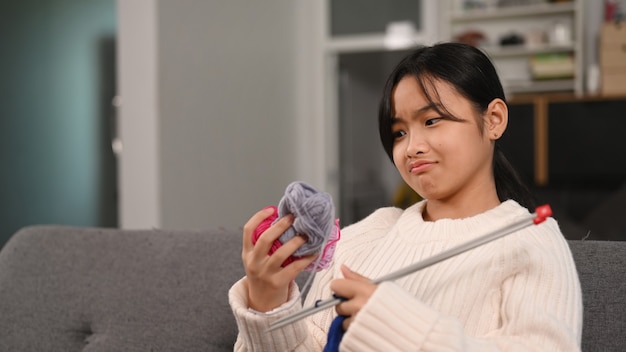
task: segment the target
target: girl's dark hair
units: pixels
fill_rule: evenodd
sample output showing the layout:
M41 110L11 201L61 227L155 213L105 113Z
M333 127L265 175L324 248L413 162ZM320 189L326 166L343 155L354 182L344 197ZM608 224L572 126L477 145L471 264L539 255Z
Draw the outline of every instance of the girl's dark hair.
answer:
M393 162L393 147L394 141L391 128L393 110L392 101L393 90L400 80L406 76L412 76L416 78L427 99L440 114L454 120L460 120L448 112L445 107L440 101L434 85L435 81L441 81L448 82L463 96L471 102L479 113L484 113L492 101L497 98L501 99L506 102L503 89L494 66L488 57L480 50L472 46L459 43L441 43L432 46L418 48L403 59L399 63L390 75L385 85L379 109L379 132L381 141L385 150L389 157ZM533 209L535 205L534 197L507 159L496 141L493 162L493 169L497 193L501 202L512 198L526 208ZM478 122L482 132L482 118Z

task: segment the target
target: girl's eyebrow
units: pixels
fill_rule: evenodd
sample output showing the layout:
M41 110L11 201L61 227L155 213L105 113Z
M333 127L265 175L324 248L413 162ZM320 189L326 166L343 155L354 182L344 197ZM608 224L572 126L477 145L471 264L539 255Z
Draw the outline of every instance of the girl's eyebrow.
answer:
M426 105L416 110L412 113L412 118L415 118L427 112L432 110L439 111L442 105L438 104L432 103L427 105ZM403 120L403 117L393 116L392 115L391 120L392 125Z

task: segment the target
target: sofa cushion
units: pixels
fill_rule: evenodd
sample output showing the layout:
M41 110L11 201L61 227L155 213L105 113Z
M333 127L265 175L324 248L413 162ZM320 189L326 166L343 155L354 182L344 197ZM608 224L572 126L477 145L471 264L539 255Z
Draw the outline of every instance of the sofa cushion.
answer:
M237 329L227 298L228 288L244 274L241 262L241 233L217 229L192 231L129 230L59 227L29 227L18 232L0 253L0 351L232 351Z

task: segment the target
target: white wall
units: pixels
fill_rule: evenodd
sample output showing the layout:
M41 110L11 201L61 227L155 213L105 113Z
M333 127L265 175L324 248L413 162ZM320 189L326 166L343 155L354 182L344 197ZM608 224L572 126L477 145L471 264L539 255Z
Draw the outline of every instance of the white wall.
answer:
M158 115L157 104L158 96L157 54L156 0L145 0L131 1L117 0L118 27L117 40L117 89L120 100L117 113L119 138L123 143L123 150L119 157L118 169L119 205L119 225L124 228L159 227L161 223L161 217L159 164Z
M122 103L119 113L122 142L124 147L120 160L121 227L197 228L223 226L231 229L241 226L253 212L267 205L277 203L286 185L298 176L297 170L299 143L296 133L296 106L297 2L289 0L259 1L233 0L226 1L182 0L173 1L143 0L119 1L119 87Z

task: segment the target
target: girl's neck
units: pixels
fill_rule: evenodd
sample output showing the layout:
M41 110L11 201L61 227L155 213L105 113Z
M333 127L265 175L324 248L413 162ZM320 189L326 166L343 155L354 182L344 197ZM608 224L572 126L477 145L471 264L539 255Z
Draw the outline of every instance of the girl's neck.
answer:
M484 193L473 197L458 197L447 199L427 200L423 210L422 216L425 221L434 221L446 218L451 219L460 219L474 216L494 208L501 203L494 188L493 192Z

